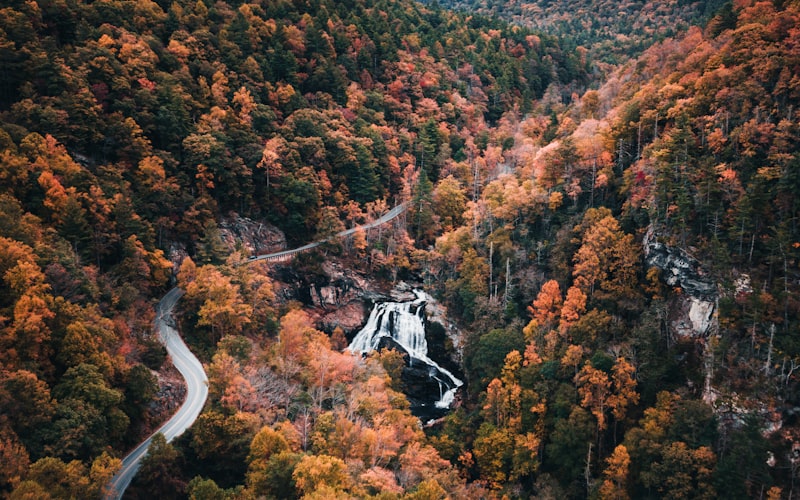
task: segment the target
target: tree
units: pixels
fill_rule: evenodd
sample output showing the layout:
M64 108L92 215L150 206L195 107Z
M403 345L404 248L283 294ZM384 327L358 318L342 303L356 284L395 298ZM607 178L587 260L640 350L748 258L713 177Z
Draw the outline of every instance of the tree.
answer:
M0 271L2 272L6 298L2 301L9 311L13 312L13 321L0 329L0 346L4 347L0 359L5 356L10 367L24 368L41 375L50 375L53 368L51 361L52 351L52 322L56 315L53 311L54 300L50 293L52 288L46 281L46 276L35 262L31 248L6 238L0 238L0 242L6 248L0 255Z
M434 448L419 441L409 443L399 458L400 469L397 474L400 484L407 492L426 481L437 481L441 485L450 486L453 482L451 475L455 472L449 462L440 457Z
M522 422L521 405L522 388L519 384L518 373L522 365L522 357L518 350L513 350L506 355L501 379L496 378L492 380L486 390L486 402L483 408L484 418L499 428L506 428L515 433L520 431Z
M326 455L305 455L296 466L292 476L299 492L308 495L324 489L333 493L347 489L352 485L345 462L339 458Z
M300 241L311 236L311 230L314 226L318 213L319 206L322 200L312 172L305 172L301 169L298 173L284 176L283 181L276 189L276 194L283 206L282 213L271 213L271 218L283 228L284 228L288 238L293 241Z
M270 456L263 469L253 469L248 472L247 479L248 490L256 495L263 495L269 498L284 498L289 499L298 498L297 486L294 477L294 472L296 467L305 455L288 451L283 451Z
M89 237L92 233L90 226L87 220L87 212L74 192L70 192L63 202L63 206L54 207L54 210L58 210L59 224L59 233L68 241L72 244L74 250L84 255L89 241Z
M204 479L200 476L196 476L187 484L187 489L188 497L192 500L225 500L229 498L233 498L233 494L226 494L227 492L218 486L214 480L210 479Z
M157 491L161 498L170 499L183 498L186 490L186 483L180 476L180 470L182 458L180 453L173 445L169 444L160 432L153 436L147 453L141 461L141 465L128 490L133 498L142 499L150 497L153 491Z
M36 483L48 494L45 498L78 498L83 495L96 494L100 491L93 488L83 463L77 460L66 463L55 457L44 457L32 464L26 478L26 482ZM12 497L27 498L19 492L12 493ZM25 488L25 483L18 485L18 490ZM37 495L33 498L42 498Z
M581 100L582 110L585 116L590 118L594 118L599 108L600 103L599 94L596 90L588 90L583 96Z
M482 380L487 385L494 378L500 375L500 371L498 367L502 367L506 355L513 350L522 351L525 345L521 332L516 327L507 329L495 329L481 336L467 356L466 363L469 369L470 377L476 380Z
M575 491L582 491L587 452L593 444L597 426L592 421L591 415L579 406L574 406L571 410L568 418L557 419L552 433L545 448L545 458L543 462L550 470L558 471L557 477L562 485Z
M637 404L639 400L639 394L636 392L635 367L620 356L616 361L612 369L613 394L608 399L608 404L616 421L620 421L624 419L628 407Z
M225 261L225 256L228 252L222 239L218 224L212 219L206 222L204 226L202 235L197 244L197 254L198 262L204 264L220 264Z
M83 363L92 365L98 368L104 376L111 376L114 372L112 360L108 353L104 350L103 337L96 331L101 328L113 328L108 320L93 323L79 320L71 323L67 326L56 357L62 367L69 368Z
M591 298L599 291L597 298L613 300L629 306L638 298L636 268L639 251L633 241L633 236L622 232L618 222L607 209L589 209L585 214L583 224L574 229L581 234L581 245L575 254L573 274L576 285Z
M534 474L539 466L539 449L543 432L543 421L539 422L532 427L523 430L523 421L529 418L523 414L523 406L532 413L542 415L546 412L544 402L530 389L523 389L520 384L520 371L523 365L523 358L519 351L513 350L506 356L500 379L494 378L487 388L483 413L485 420L475 441L473 452L482 477L485 477L494 488L498 488L508 480L516 481ZM511 449L505 449L504 442Z
M707 447L700 447L684 460L698 462L695 469L690 469L691 477L695 484L701 482L709 495L714 493L731 498L745 498L754 496L757 491L766 490L772 479L764 457L768 455L769 444L760 430L758 419L751 417L745 420L744 426L731 432L725 439L725 445L720 451L719 462L712 451ZM688 452L678 447L670 455L669 459L678 460ZM704 450L696 456L700 449Z
M262 158L257 165L258 170L263 170L265 181L264 198L269 207L271 204L272 189L276 185L278 185L283 174L283 165L281 159L285 154L288 146L282 137L276 136L266 141L262 154Z
M327 206L322 208L315 238L316 241L325 241L324 247L332 249L341 249L340 239L335 236L346 229L344 224L340 219L337 210L333 207Z
M613 453L607 460L607 466L603 473L604 479L600 489L600 495L602 499L617 500L626 500L630 497L627 492L628 471L630 463L630 457L625 446L621 444L615 448Z
M138 424L144 416L146 405L150 403L157 393L159 388L157 379L153 373L145 366L141 364L137 364L130 368L125 375L126 380L125 387L125 410L131 419L131 424Z
M564 367L572 367L574 372L573 377L577 387L578 381L578 368L583 360L585 353L584 348L574 344L570 344L567 348L565 353L560 362Z
M54 387L53 394L59 402L56 411L52 428L52 449L57 450L57 454L64 457L85 459L97 455L108 445L121 443L129 424L129 417L119 408L123 398L122 393L108 384L96 366L83 363L67 369L59 384Z
M708 499L717 498L717 493L713 484L712 472L716 463L716 457L712 450L707 447L701 447L694 450L687 447L686 443L678 441L666 445L662 448L660 460L654 463L651 472L643 475L643 480L647 486L656 488L663 498L674 499L685 498L687 494L695 498Z
M361 261L365 257L368 246L368 242L366 237L366 233L363 228L358 227L352 235L352 248L355 253L355 257Z
M197 457L198 472L202 475L213 479L223 486L234 484L240 484L246 478L247 464L247 458L250 451L250 445L258 429L259 424L258 419L255 415L243 412L228 414L218 410L211 410L200 415L193 426L190 445ZM219 462L217 458L221 456L227 457L224 462Z
M265 470L269 461L272 456L289 450L289 444L285 437L279 432L269 427L264 427L255 435L251 443L248 458L249 468L250 472Z
M537 297L528 308L535 322L535 328L545 332L551 330L557 323L561 312L563 301L559 284L554 280L548 280L542 287Z
M9 417L8 423L13 431L25 445L27 449L37 454L42 453L41 430L49 425L56 409L56 403L52 398L48 385L33 373L25 370L20 370L12 372L0 371L0 411Z
M566 297L563 304L560 315L559 330L563 336L573 324L575 324L586 311L587 296L578 286L571 286L567 291Z
M414 237L418 246L421 247L433 242L436 226L434 219L433 196L433 185L425 170L421 169L418 173L418 179L414 190L410 208L411 233Z
M186 289L187 299L201 303L197 312L198 320L197 325L210 327L210 341L215 344L226 334L232 334L241 332L243 327L250 322L251 307L242 300L237 288L228 277L224 275L212 265L206 265L197 269L195 280L187 284ZM191 265L187 263L186 274L190 272Z
M459 227L463 222L463 215L466 209L467 198L459 181L454 176L450 175L438 181L433 192L433 208L434 212L439 218L441 224L444 231L451 231Z
M358 485L357 494L362 495L394 494L399 495L403 493L402 489L399 485L393 472L384 468L377 467L373 467L368 469L358 476Z
M209 386L209 391L210 395L213 400L221 400L227 393L229 389L234 385L234 381L242 375L241 367L239 362L227 352L223 350L218 350L212 358L211 362L208 366Z
M604 371L594 368L588 360L577 376L579 393L581 400L581 406L591 411L596 420L598 432L605 430L607 426L606 417L606 413L611 395L611 382Z
M28 452L17 436L12 430L5 428L0 428L0 491L7 493L16 487L27 473L30 464L30 460Z
M21 482L10 494L8 498L12 500L26 500L30 499L45 500L49 500L53 498L49 493L46 488L31 480L27 480Z
M107 494L108 483L117 472L121 469L122 463L121 459L113 457L104 451L103 453L94 459L89 470L89 478L91 482L91 487L85 492L93 497Z
M479 429L473 445L473 452L481 477L493 489L500 489L507 481L513 458L514 442L513 435L506 429L498 428L486 421Z
M419 140L420 144L419 151L420 165L422 169L431 172L432 179L436 180L439 176L439 169L442 159L440 156L442 149L443 137L435 120L432 118L425 122L419 132Z

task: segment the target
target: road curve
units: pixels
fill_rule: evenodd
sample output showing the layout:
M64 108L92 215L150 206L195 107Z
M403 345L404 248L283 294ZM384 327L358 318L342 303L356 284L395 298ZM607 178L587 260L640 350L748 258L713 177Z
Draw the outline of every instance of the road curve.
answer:
M358 230L364 230L373 228L384 224L392 220L405 212L408 206L408 202L403 202L394 207L377 219L366 224L337 233L335 237L345 237L353 234ZM273 253L260 255L251 258L246 262L252 262L261 260L276 261L285 260L295 255L317 247L328 240L313 242L297 248Z
M156 311L155 328L168 352L174 365L185 379L187 389L185 401L176 413L155 432L163 434L168 442L180 435L193 424L205 404L208 394L208 379L201 363L190 351L176 330L173 309L184 292L176 287L169 291L158 304ZM123 459L120 471L112 478L107 487L106 499L120 499L139 468L141 460L146 453L152 439L152 435Z
M176 324L173 313L174 308L184 291L176 287L168 292L158 303L156 311L155 328L174 364L185 380L187 388L185 401L176 413L152 435L145 440L123 459L121 468L108 484L104 496L106 500L120 500L139 468L141 460L145 455L154 435L162 432L168 443L180 435L193 424L204 406L208 396L208 379L201 363L190 351L176 330ZM376 220L358 227L337 233L336 237L343 237L353 234L359 229L368 229L379 226L394 219L407 210L408 203L403 201ZM283 260L318 246L323 242L314 242L297 248L253 257L248 262L260 260Z

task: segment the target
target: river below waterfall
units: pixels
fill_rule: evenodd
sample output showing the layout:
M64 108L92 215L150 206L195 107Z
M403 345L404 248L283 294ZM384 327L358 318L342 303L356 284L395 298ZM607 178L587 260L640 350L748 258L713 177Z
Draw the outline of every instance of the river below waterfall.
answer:
M412 413L425 421L443 416L448 412L458 389L463 382L428 356L428 345L426 337L425 305L432 299L422 290L414 290L415 300L408 302L384 302L375 304L365 325L355 336L347 349L357 353L365 353L384 348L394 348L403 353L407 362L403 375L406 396L411 404Z

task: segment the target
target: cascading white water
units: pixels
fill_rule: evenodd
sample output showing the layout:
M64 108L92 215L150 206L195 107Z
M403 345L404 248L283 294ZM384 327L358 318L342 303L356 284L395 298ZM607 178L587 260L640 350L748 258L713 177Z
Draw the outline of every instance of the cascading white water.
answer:
M453 401L458 388L463 385L462 381L428 357L428 349L425 333L424 311L425 305L431 298L422 290L413 290L416 300L409 302L387 302L375 304L366 324L356 335L347 350L357 353L368 353L378 348L383 337L390 337L409 354L411 365L418 361L423 363L429 367L430 377L439 383L440 393L439 400L435 402L436 408L447 409Z

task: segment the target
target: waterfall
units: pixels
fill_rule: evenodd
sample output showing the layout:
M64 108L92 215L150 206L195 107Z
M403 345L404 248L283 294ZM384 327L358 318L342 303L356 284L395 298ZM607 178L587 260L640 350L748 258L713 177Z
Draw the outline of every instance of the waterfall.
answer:
M366 324L356 335L347 349L355 353L367 353L379 348L382 339L390 338L409 355L409 362L411 366L418 362L428 366L428 376L439 384L439 399L435 401L435 408L447 409L453 401L457 390L464 383L428 357L428 348L425 333L425 305L431 298L421 290L414 290L415 300L408 302L389 302L379 303L374 306Z

